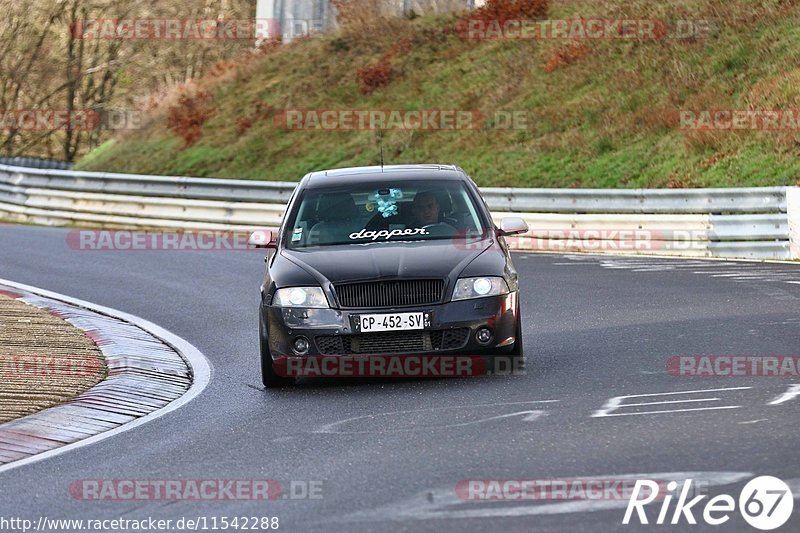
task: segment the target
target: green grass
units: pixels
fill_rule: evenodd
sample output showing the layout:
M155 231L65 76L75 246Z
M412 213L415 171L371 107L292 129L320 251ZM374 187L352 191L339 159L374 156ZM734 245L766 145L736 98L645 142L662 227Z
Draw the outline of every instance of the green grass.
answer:
M391 21L372 31L334 34L299 41L240 63L238 71L199 83L211 93L213 111L203 126L201 139L190 147L165 125L166 109L158 109L144 128L103 144L78 162L78 169L267 180L298 180L305 172L326 168L378 163L377 134L364 131L286 131L275 125L274 114L283 109L477 109L490 118L478 128L454 131L388 131L382 138L388 163L440 162L460 164L482 185L530 187L705 187L795 185L800 178L800 134L792 132L685 132L678 127L678 110L800 108L800 2L733 0L680 0L668 3L614 0L598 3L585 0L554 5L550 19L575 16L712 20L717 24L710 36L693 40L633 41L611 40L588 41L586 57L547 73L544 66L564 41L465 41L452 34L453 18L439 17ZM365 96L359 93L356 69L378 63L390 48L404 38L412 45L391 61L398 76L387 86ZM528 119L526 129L501 129L492 118L499 111L523 111ZM242 133L238 130L241 117L251 117L254 125ZM269 111L257 114L259 104Z

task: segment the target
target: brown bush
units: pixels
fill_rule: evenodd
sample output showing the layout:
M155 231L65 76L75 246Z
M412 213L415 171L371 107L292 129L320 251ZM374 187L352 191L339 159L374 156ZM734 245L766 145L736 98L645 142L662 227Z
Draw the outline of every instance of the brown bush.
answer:
M392 66L392 62L398 53L408 53L412 47L411 39L405 38L395 43L382 57L378 64L364 67L357 69L356 74L359 85L359 91L363 94L369 94L378 88L386 86L390 84L397 74L397 70Z
M544 67L544 70L549 73L554 71L564 66L577 62L588 54L589 49L586 44L578 41L574 41L556 49L552 53L547 63Z
M488 0L485 5L471 13L468 17L472 19L477 19L487 21L497 21L501 24L508 20L521 19L538 19L546 17L549 9L549 0Z
M177 105L169 107L166 124L169 129L184 139L184 148L195 144L202 136L202 126L206 122L213 112L210 94L205 91L199 91L193 94L189 93L180 94Z
M251 128L257 121L267 118L274 113L274 107L260 100L254 101L254 108L252 114L240 117L237 122L237 131L239 135L241 135Z
M446 33L455 33L463 39L475 39L476 36L469 27L477 21L481 21L492 31L499 31L508 20L537 20L546 18L549 10L549 0L488 0L485 5L464 16L457 21L455 27L446 29Z
M237 134L241 135L251 128L253 124L253 118L245 116L239 118L237 122Z
M394 71L390 63L386 62L382 62L376 65L363 67L356 70L356 74L359 85L359 91L363 94L370 94L375 90L390 84L394 76Z

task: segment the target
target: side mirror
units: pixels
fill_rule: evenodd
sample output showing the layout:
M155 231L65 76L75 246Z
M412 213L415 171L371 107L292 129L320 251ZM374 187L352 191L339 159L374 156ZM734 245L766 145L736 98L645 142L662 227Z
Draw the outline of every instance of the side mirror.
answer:
M264 248L273 249L277 248L277 244L276 235L270 230L258 230L251 233L251 234L248 240L248 245L257 248Z
M497 234L503 236L507 236L527 233L529 230L528 224L521 217L506 217L501 220L501 224Z

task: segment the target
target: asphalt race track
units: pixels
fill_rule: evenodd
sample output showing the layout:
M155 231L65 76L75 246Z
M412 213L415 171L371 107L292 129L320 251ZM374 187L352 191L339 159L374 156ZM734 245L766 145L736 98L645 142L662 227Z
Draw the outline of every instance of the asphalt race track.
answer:
M800 395L786 394L798 380L772 377L712 378L671 376L665 365L674 355L800 355L800 265L517 253L515 264L520 273L528 371L522 376L461 379L307 381L287 390L263 391L257 360L258 285L263 271L263 252L113 251L74 251L67 246L65 229L4 225L0 227L0 277L69 295L146 318L192 343L208 357L214 369L209 387L187 406L117 437L0 474L0 516L83 519L278 516L281 529L292 531L452 531L475 530L604 531L652 529L641 524L621 526L626 501L475 502L458 499L455 488L462 480L664 478L667 473L707 479L709 494L738 494L746 481L761 474L781 477L800 496ZM268 501L85 501L69 494L70 483L81 480L269 479L321 486L321 498ZM740 515L733 514L725 530L753 531ZM797 529L800 513L798 504L785 530Z

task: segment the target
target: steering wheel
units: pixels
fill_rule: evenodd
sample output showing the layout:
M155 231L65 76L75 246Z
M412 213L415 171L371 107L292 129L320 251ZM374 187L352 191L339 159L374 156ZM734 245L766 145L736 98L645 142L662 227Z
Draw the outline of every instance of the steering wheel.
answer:
M457 232L456 228L449 224L444 222L437 222L439 223L429 224L422 227L431 235L436 236L452 236Z

